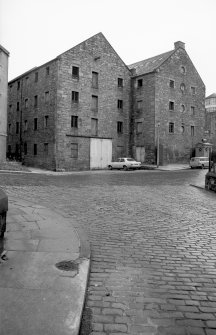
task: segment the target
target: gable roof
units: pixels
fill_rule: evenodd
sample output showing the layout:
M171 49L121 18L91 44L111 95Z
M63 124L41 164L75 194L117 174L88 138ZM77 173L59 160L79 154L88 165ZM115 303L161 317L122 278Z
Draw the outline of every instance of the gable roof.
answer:
M130 70L134 69L134 71L133 75L137 76L140 75L146 74L154 71L166 61L176 50L172 50L167 52L166 52L156 56L149 58L145 60L128 65L128 67Z

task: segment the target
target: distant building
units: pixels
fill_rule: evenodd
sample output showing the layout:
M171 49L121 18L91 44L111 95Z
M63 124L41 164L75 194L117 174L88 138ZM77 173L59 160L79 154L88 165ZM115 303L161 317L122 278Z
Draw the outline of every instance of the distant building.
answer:
M6 158L6 146L7 126L7 103L8 81L8 62L9 52L4 48L0 45L0 161L4 161Z
M205 125L206 137L207 137L209 142L213 144L214 151L216 148L216 93L214 93L205 98L206 117Z
M204 123L204 111L205 87L199 75L186 52L182 42L175 43L175 49L155 57L127 66L121 59L103 35L99 33L62 54L42 66L34 68L9 82L8 117L8 156L19 158L26 164L56 170L69 170L105 168L110 160L122 156L131 156L143 162L155 163L158 141L160 149L160 164L188 161L194 150L195 144L203 139Z

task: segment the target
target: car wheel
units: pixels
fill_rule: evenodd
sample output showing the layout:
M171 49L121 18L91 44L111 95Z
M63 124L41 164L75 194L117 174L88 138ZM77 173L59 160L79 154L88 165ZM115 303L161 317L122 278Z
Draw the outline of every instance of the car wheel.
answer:
M128 169L128 167L127 166L123 166L124 171L127 171Z
M108 167L109 170L112 170L112 166L110 164Z

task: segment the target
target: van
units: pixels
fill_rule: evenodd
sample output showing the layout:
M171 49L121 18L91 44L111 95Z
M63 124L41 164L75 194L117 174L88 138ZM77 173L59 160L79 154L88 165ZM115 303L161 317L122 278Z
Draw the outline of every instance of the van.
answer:
M209 166L209 158L207 157L192 157L190 160L189 166L190 164L191 169L196 168L203 168L201 169L208 168Z

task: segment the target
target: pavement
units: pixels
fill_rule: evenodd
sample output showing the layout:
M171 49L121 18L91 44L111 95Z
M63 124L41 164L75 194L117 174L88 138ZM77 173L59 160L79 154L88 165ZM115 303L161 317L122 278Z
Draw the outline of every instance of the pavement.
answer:
M67 335L77 335L79 331L86 291L90 264L90 250L88 242L83 232L76 227L71 220L44 207L19 199L10 197L7 219L7 228L4 239L0 241L0 251L1 255L0 262L0 335Z

